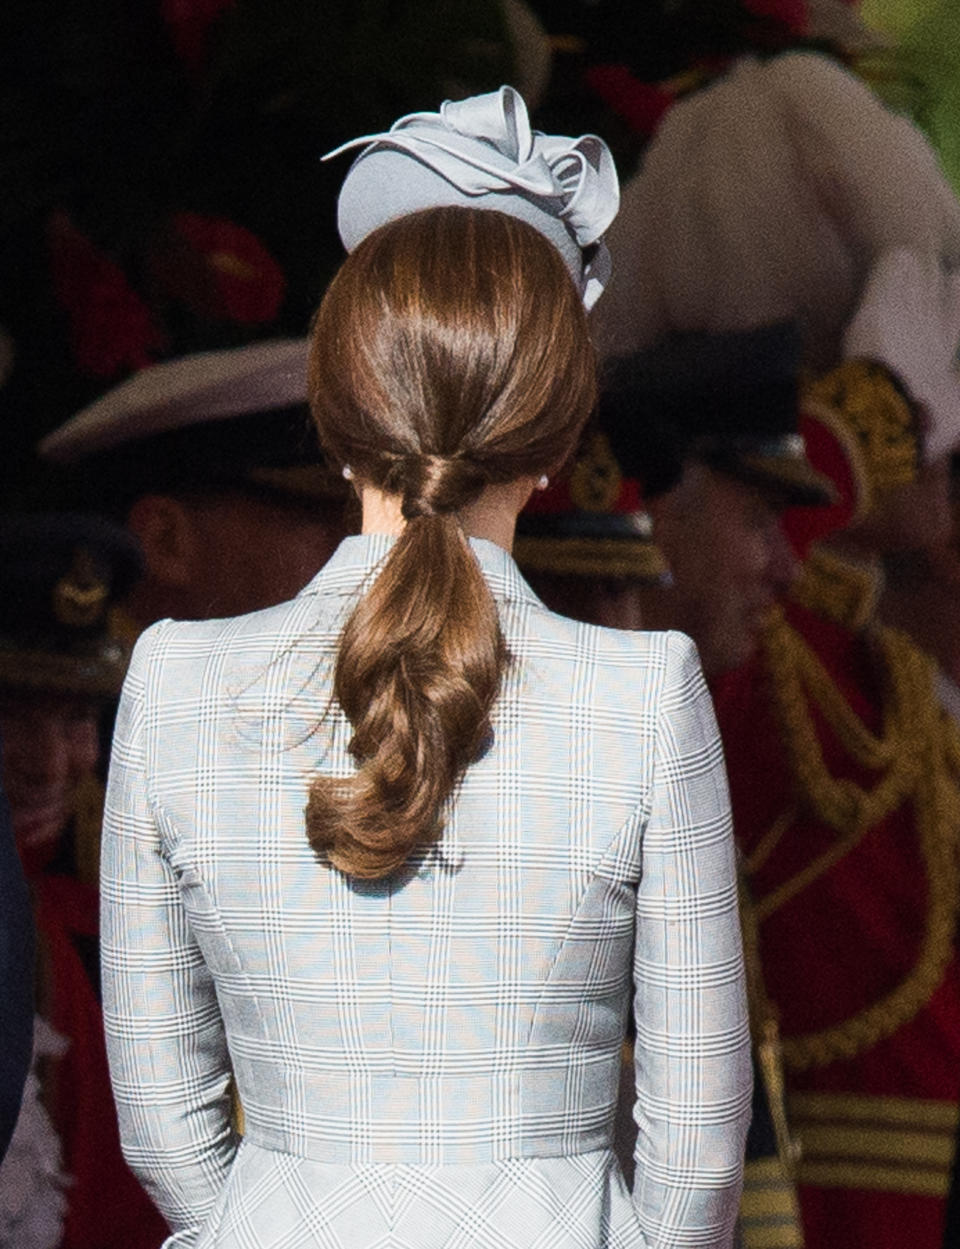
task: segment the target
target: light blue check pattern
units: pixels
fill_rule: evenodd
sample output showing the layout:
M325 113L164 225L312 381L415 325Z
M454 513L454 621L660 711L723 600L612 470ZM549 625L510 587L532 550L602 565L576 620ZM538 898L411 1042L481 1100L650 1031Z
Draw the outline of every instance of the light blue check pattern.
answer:
M105 1012L112 1074L126 1155L175 1229L169 1245L229 1249L606 1249L728 1245L736 1213L750 1090L749 1046L728 800L718 735L693 646L683 635L621 633L577 624L546 611L503 550L483 541L472 545L496 600L512 658L495 711L493 744L467 772L441 842L388 882L352 884L316 858L305 840L303 810L311 777L349 772L349 725L330 700L331 667L342 622L388 549L388 537L350 538L293 602L235 620L154 625L136 647L119 712L107 798L102 877ZM635 985L638 1144L636 1189L629 1195L610 1148L619 1064L631 987ZM246 1113L243 1142L230 1129L231 1071Z

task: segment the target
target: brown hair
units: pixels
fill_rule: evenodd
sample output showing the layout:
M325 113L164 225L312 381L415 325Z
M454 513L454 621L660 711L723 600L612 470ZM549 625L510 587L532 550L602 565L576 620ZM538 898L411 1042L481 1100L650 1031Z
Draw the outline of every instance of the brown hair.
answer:
M413 214L377 229L348 257L326 294L314 321L310 363L310 399L321 442L333 461L350 466L356 479L400 498L406 524L377 578L351 615L340 637L333 691L354 730L349 749L359 767L350 778L315 777L306 811L308 839L339 870L358 877L384 877L401 865L416 847L436 841L442 832L442 810L468 765L482 751L507 658L496 607L456 515L489 485L555 470L569 455L593 403L596 369L580 298L557 251L531 226L498 212L449 206Z

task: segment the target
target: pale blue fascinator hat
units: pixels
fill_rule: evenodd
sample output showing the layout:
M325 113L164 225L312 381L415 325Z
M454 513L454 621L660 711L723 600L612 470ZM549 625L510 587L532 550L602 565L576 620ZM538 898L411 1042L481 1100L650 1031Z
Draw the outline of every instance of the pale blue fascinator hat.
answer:
M459 205L500 211L528 222L557 247L588 309L596 302L610 275L610 259L602 237L619 208L619 185L613 158L605 142L594 134L573 138L547 135L531 129L524 101L515 89L505 85L496 92L442 104L439 113L415 113L400 118L387 132L359 137L326 154L324 161L359 145L366 145L347 173L338 201L338 230L348 253L379 225L431 206Z

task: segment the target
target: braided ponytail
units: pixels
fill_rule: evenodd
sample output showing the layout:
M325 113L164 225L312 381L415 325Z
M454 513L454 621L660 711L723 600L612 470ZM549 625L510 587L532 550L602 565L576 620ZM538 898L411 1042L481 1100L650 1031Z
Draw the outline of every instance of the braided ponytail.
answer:
M553 469L569 455L594 400L594 363L580 299L557 252L531 226L495 212L446 207L409 216L373 232L349 257L326 295L314 325L311 361L311 402L322 442L333 460L350 464L356 477L399 499L406 523L373 585L357 605L340 635L333 692L354 730L349 747L358 769L348 778L315 777L305 813L308 839L334 867L351 876L377 878L397 870L415 849L441 837L443 807L491 734L490 716L508 659L497 609L456 514L478 498L485 487Z
M440 810L468 764L477 756L489 731L489 714L498 690L506 654L494 604L460 527L453 518L436 516L411 522L399 538L380 576L351 616L341 637L333 689L354 730L349 750L361 767L346 781L315 780L306 812L308 836L315 848L327 851L331 864L352 875L381 877L402 864L415 846L435 841L441 834Z

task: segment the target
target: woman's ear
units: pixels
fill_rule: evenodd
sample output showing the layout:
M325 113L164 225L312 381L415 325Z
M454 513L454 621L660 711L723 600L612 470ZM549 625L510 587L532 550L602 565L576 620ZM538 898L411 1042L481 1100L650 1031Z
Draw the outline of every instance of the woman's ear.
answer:
M144 558L145 576L156 585L178 590L196 583L198 563L202 553L199 538L191 509L181 501L171 496L148 494L136 500L128 512L127 525L140 542Z

